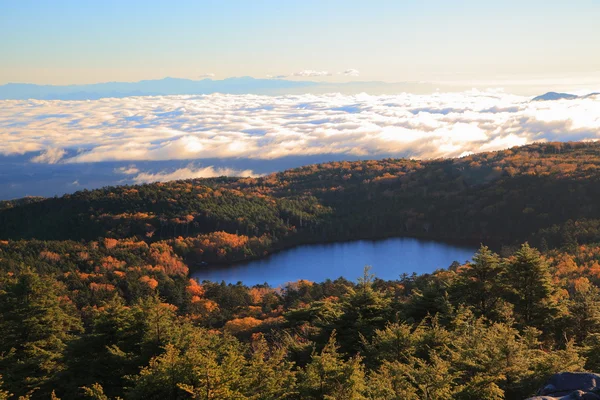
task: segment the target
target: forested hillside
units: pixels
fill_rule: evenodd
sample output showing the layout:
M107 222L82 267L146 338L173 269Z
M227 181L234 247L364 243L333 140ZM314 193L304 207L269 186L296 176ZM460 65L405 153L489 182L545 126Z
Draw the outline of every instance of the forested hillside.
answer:
M555 371L600 370L600 246L580 246L571 253L553 250L543 255L526 244L503 258L483 246L470 263L422 276L402 276L394 281L380 281L366 273L355 283L345 279L316 283L302 280L277 288L194 281L187 277L187 269L168 245L106 239L99 243L15 241L0 244L0 366L2 378L0 398L65 399L285 399L521 399L531 394Z
M538 144L497 152L476 154L462 158L425 161L390 159L377 161L339 162L307 166L259 178L216 178L104 188L41 201L37 198L11 202L0 208L0 239L95 240L102 237L135 238L149 243L162 240L174 240L193 250L202 243L222 244L231 239L233 248L243 242L246 248L242 258L261 256L264 252L301 243L394 236L410 236L505 245L517 244L526 240L544 248L598 241L600 210L595 201L600 197L600 144L588 142ZM220 260L229 261L239 259L240 253L234 256L221 254ZM218 261L219 257L207 253L208 261ZM229 233L214 238L215 231Z
M100 189L49 199L30 198L0 204L0 399L197 399L295 399L470 400L522 399L533 394L549 375L559 371L600 370L600 211L595 202L600 196L600 145L595 143L541 144L448 160L386 160L313 165L256 179L217 178ZM190 280L188 267L257 257L297 243L380 237L393 235L452 239L484 243L471 262L425 275L404 275L388 282L369 275L322 282L297 281L279 288Z

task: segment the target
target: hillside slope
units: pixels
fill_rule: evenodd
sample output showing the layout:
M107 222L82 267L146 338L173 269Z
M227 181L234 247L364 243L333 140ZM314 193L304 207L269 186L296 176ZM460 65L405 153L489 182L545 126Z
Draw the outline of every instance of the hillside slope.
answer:
M477 244L481 242L510 245L526 240L555 247L573 240L588 242L598 239L595 219L600 221L600 209L594 203L600 195L600 143L550 143L530 145L498 152L476 154L461 158L424 161L401 159L388 159L376 161L338 162L306 166L259 178L229 178L201 179L131 186L111 187L33 202L15 202L14 206L0 210L0 239L94 240L100 237L126 238L133 237L150 242L161 240L191 237L222 231L236 236L268 238L272 248L300 243L394 236L410 236L463 241Z

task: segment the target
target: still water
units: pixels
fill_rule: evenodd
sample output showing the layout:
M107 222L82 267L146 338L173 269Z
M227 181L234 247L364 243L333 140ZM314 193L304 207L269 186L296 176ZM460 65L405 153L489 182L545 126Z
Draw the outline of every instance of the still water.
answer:
M318 282L328 279L335 279L341 276L354 281L362 275L364 266L371 265L371 272L379 278L389 280L398 279L402 273L429 273L439 268L447 268L453 261L464 262L470 259L477 249L473 247L452 245L444 243L410 238L393 238L379 241L362 241L301 246L274 254L264 259L228 266L202 268L192 272L192 276L200 280L221 281L232 283L240 281L249 286L265 283L275 286L302 279Z

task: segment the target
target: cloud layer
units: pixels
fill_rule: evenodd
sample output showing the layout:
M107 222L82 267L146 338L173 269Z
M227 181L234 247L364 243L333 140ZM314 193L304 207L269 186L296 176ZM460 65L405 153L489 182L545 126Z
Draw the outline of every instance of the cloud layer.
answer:
M134 166L122 167L115 170L115 173L133 176L132 181L137 184L156 182L164 182L176 180L180 180L200 178L211 178L223 176L254 177L259 176L251 170L238 170L230 168L215 168L214 166L200 167L191 164L186 167L170 171L163 171L155 173L149 172L142 172Z
M397 155L425 158L462 155L474 152L500 149L535 141L600 139L600 95L582 99L539 102L530 102L528 98L497 91L474 91L460 93L437 93L430 95L405 94L374 96L364 94L351 96L338 94L318 95L261 96L255 95L214 95L111 98L89 101L22 101L12 100L0 101L0 155L32 154L30 162L49 164L112 161L175 160L234 157L269 159L295 155L342 154L366 157ZM188 174L199 173L197 168L190 168Z
M326 71L307 70L303 70L293 74L293 76L304 77L316 77L329 76L333 75L330 72Z

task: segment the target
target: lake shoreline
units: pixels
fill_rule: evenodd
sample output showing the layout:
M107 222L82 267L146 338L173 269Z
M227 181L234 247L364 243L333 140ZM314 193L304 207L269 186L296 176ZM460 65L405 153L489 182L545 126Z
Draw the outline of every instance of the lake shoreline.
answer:
M292 243L287 243L283 241L269 250L263 255L254 256L239 260L226 261L220 262L211 262L207 264L211 268L225 268L237 266L256 261L267 259L272 256L282 252L292 250L300 247L318 245L351 243L360 241L377 242L393 239L415 239L425 241L462 247L473 246L479 247L482 244L494 249L501 243L497 240L491 240L484 242L468 239L445 238L426 235L403 235L399 236L395 235L369 235L355 237L349 237L344 239L302 240ZM206 267L196 265L186 262L191 274L199 271Z
M463 262L471 258L478 247L472 244L443 242L438 240L409 237L388 237L379 239L368 239L300 244L286 249L282 248L263 257L224 264L213 264L203 267L190 268L189 276L198 280L219 281L227 281L234 284L239 281L249 285L268 283L270 285L302 279L317 281L324 279L336 279L340 276L350 280L358 277L366 264L377 267L375 274L384 279L392 279L390 272L397 279L400 275L397 271L404 273L425 273L432 272L436 269L449 267L453 261Z

